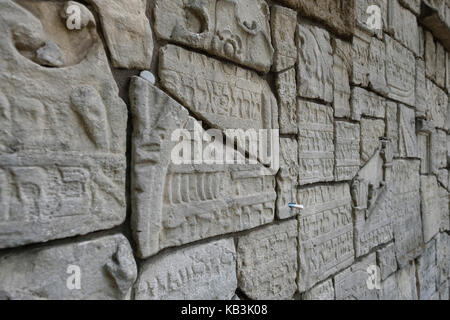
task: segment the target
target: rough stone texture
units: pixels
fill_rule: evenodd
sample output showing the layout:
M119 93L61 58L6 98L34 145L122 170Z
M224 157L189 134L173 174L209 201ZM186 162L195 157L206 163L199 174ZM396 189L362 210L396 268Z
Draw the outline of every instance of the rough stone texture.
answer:
M387 104L386 99L372 92L355 86L352 90L351 102L352 110L352 119L355 120L360 121L362 116L366 116L376 118L385 118L386 106Z
M298 184L299 173L298 160L298 144L296 140L291 138L280 138L280 169L277 176L277 193L280 195L277 197L276 208L276 213L279 219L287 218L298 214L298 210L293 208L288 207L288 203L295 203L297 194L296 193L296 188Z
M362 164L368 161L372 156L379 145L380 138L384 136L385 132L385 123L383 120L363 118L360 123L361 123L361 162Z
M147 257L156 253L162 248L174 246L217 235L249 229L272 221L274 216L276 195L274 189L275 177L267 173L261 165L243 164L230 165L212 164L174 164L170 157L177 142L171 139L172 130L183 128L193 131L198 125L196 120L189 116L187 110L149 82L139 77L133 77L131 85L131 100L134 123L132 156L133 160L132 182L133 212L132 223L135 239L138 245L138 254L142 257ZM226 154L230 151L218 141L218 147ZM200 128L202 136L205 134Z
M441 169L447 167L447 155L446 157L447 150L446 146L447 140L447 136L445 132L441 130L437 129L432 132L431 137L431 146L430 144L431 150L430 149L431 157L431 169L433 173L438 174L440 168Z
M421 59L416 59L416 67L415 98L416 115L419 117L425 117L426 113L427 102L426 99L427 95L427 91L425 73L425 62Z
M410 9L414 14L419 15L420 13L421 0L399 0L400 3L406 8Z
M296 95L297 91L296 84L296 73L294 67L286 71L278 73L275 77L275 84L277 92L278 99L279 113L279 128L281 134L297 134L298 130L297 123L297 104Z
M401 269L396 273L398 298L400 300L417 300L418 298L417 288L416 281L416 270L414 262L410 262Z
M446 84L446 52L444 48L441 43L437 42L436 43L436 84L442 88L445 88Z
M445 233L440 233L436 238L436 258L438 271L437 278L437 284L440 285L444 284L450 276L450 236Z
M147 6L147 0L116 0L112 2L107 0L88 0L95 8L99 14L102 27L114 67L133 69L147 69L151 66L153 51L153 41L151 27L145 13Z
M351 203L350 190L348 184L343 183L327 186L319 186L303 188L298 191L298 203L305 205L299 217L299 259L300 263L299 267L298 286L300 293L312 288L317 283L325 279L329 276L349 266L354 261L353 230L351 211Z
M271 19L272 41L275 50L273 60L272 70L276 72L282 71L294 66L297 60L297 48L295 42L295 38L297 23L297 13L290 9L277 5L271 7Z
M390 0L388 8L388 23L389 27L388 30L392 33L393 37L418 56L420 48L419 47L419 32L417 20L415 15L410 11L406 9L401 6L398 0Z
M315 286L304 294L304 300L334 300L335 296L334 287L332 279L329 279L324 282Z
M397 264L395 252L395 245L392 243L385 247L378 250L377 251L377 262L381 272L381 280L385 280L392 274L396 271L397 271Z
M386 114L385 118L386 124L386 137L391 143L393 154L394 156L398 156L399 152L399 137L398 106L395 102L387 101L386 106ZM417 137L416 142L418 138Z
M431 176L420 176L421 198L421 206L423 226L424 241L428 242L439 232L441 216L439 198L439 191L437 181L435 176L431 175Z
M334 73L333 88L334 95L333 104L335 117L350 117L350 97L351 93L350 84L350 80L352 64L352 50L351 43L345 42L338 39L332 39L333 55L333 75Z
M399 133L398 140L399 144L398 148L400 157L407 158L416 158L418 153L417 146L417 142L415 120L415 113L414 109L408 108L407 106L400 104L399 107L399 120L398 118L399 126L398 124Z
M331 45L329 33L324 29L304 23L298 24L297 35L298 58L297 71L297 84L298 95L302 97L319 99L328 102L333 102L333 86L334 78L332 73L333 61L333 53Z
M441 219L440 230L443 231L450 231L450 205L449 207L450 201L450 195L448 191L444 188L443 187L439 187L439 207L441 215Z
M360 124L343 121L335 121L335 134L336 138L335 151L335 160L336 164L335 169L335 180L337 181L353 179L360 167Z
M29 10L10 1L2 1L0 5L0 27L4 32L0 40L0 147L0 248L8 247L83 234L97 230L110 228L122 223L125 217L125 145L127 116L125 103L118 97L118 89L110 71L106 55L93 23L74 33L66 29L61 22L60 13L63 9L63 3L50 2L28 3ZM67 52L64 67L48 68L32 61L33 54L44 45L46 39L54 39L53 48ZM47 29L54 23L53 32L62 34L62 38L54 36ZM82 45L82 50L75 50L76 57L71 49Z
M218 56L263 72L269 71L272 63L274 50L271 43L270 19L270 10L265 0L215 0L197 1L175 0L157 0L154 8L155 24L155 32L159 38L182 44L190 47L204 50Z
M396 276L396 274L393 274L383 281L382 280L381 285L380 300L398 300L398 290L399 292Z
M379 300L379 294L378 290L371 290L368 288L367 281L369 275L367 270L369 266L376 266L376 257L374 252L373 254L367 256L360 261L355 263L351 266L335 276L334 278L336 297L339 300Z
M436 46L432 33L428 31L425 31L425 54L426 76L431 79L435 80L436 78Z
M299 184L303 185L317 182L334 181L334 130L333 111L331 107L298 99L298 108L299 146L298 150L299 154Z
M296 280L298 263L297 265L297 236L298 232L297 221L294 219L260 229L249 234L238 238L237 245L238 286L250 299L288 299L293 296L297 288Z
M430 30L436 38L443 42L443 43L448 51L450 48L450 36L449 38L450 21L449 6L447 0L423 0L421 6L421 10L419 18L422 24Z
M236 269L236 253L233 239L224 239L216 241L192 246L163 254L148 260L141 268L134 290L135 300L178 300L182 299L205 300L230 300L234 295L237 286Z
M434 240L427 244L423 255L418 258L416 263L419 298L421 300L430 300L436 291L437 266L436 265L436 244Z
M114 235L94 239L62 244L44 246L0 255L0 299L26 300L33 299L48 299L52 300L83 299L129 299L132 285L136 279L137 269L130 245L125 237L121 235ZM80 283L80 288L71 290L68 284L72 284L71 276L73 276L70 266L79 267Z

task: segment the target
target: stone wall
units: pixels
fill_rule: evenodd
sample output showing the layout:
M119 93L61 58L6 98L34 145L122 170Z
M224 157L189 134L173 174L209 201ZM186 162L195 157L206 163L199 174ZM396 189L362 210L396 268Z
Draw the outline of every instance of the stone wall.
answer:
M317 0L106 0L62 1L0 0L0 245L0 299L449 299L450 253L449 187L450 141L450 1L440 0ZM243 141L225 143L237 129L280 133L265 141L272 156L279 155L279 167ZM196 161L195 155L212 149L246 160L242 164ZM184 142L193 147L194 155L188 156L172 136L180 131ZM190 161L177 163L174 154ZM303 209L290 207L290 203L301 205Z

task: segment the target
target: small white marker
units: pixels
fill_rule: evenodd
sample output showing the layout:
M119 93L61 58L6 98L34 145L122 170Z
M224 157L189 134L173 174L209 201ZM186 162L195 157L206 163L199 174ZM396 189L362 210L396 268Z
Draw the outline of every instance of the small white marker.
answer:
M155 83L155 79L154 75L150 72L146 70L140 72L140 77L141 77L147 80L154 85Z
M304 206L302 205L293 203L289 203L288 205L290 208L303 209L304 209Z

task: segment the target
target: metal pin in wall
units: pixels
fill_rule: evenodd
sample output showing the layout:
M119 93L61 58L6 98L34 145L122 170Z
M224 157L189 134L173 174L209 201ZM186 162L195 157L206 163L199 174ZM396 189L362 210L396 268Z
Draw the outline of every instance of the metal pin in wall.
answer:
M303 209L304 209L304 206L302 205L293 203L289 203L288 205L290 208Z

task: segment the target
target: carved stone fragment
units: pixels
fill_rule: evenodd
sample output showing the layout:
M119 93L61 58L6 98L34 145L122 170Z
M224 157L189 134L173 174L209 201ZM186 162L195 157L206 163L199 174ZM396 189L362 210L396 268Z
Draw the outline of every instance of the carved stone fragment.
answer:
M297 210L288 206L289 203L295 203L296 199L296 193L298 182L299 173L298 162L298 145L297 141L291 138L280 138L280 169L277 176L277 195L276 210L278 218L283 219L299 214Z
M361 125L361 163L363 164L368 161L378 147L380 142L380 138L384 137L385 133L385 123L383 120L363 118L360 123Z
M417 157L417 140L415 128L415 113L414 109L409 108L401 103L399 106L399 123L398 127L399 131L399 148L398 146L400 157L407 157L412 158Z
M410 50L416 55L419 55L419 34L418 25L416 17L412 12L405 8L401 6L398 0L390 0L388 8L388 20L389 30L395 39L397 40Z
M333 87L334 96L333 102L334 112L335 117L350 117L350 98L351 92L349 83L352 72L351 70L352 66L352 48L350 43L342 41L338 39L332 39L333 53L333 68L334 80L333 82L334 88Z
M298 134L297 119L297 104L296 95L297 91L296 84L296 73L294 67L286 71L278 73L275 77L275 84L277 91L279 110L279 129L281 134Z
M351 101L352 111L352 119L355 120L360 121L362 116L368 116L374 118L378 118L385 119L386 106L387 104L386 99L370 91L357 87L352 87L352 97Z
M274 49L275 49L272 68L273 71L278 72L282 71L294 66L297 60L297 48L295 42L295 36L297 24L297 13L290 9L275 4L271 9L271 24L272 38Z
M397 264L395 252L395 246L392 242L390 244L383 248L377 250L377 258L378 266L380 267L381 275L381 279L384 280L386 279L397 270Z
M347 180L353 179L360 167L360 124L343 121L335 121L336 142L335 147L336 164L335 171L335 177L336 181Z
M307 291L304 295L304 300L334 300L335 296L334 287L332 279L329 279L324 282L317 285L311 289Z
M430 300L436 291L437 274L436 255L436 241L432 240L431 242L427 244L423 255L418 258L416 263L419 298L421 300Z

